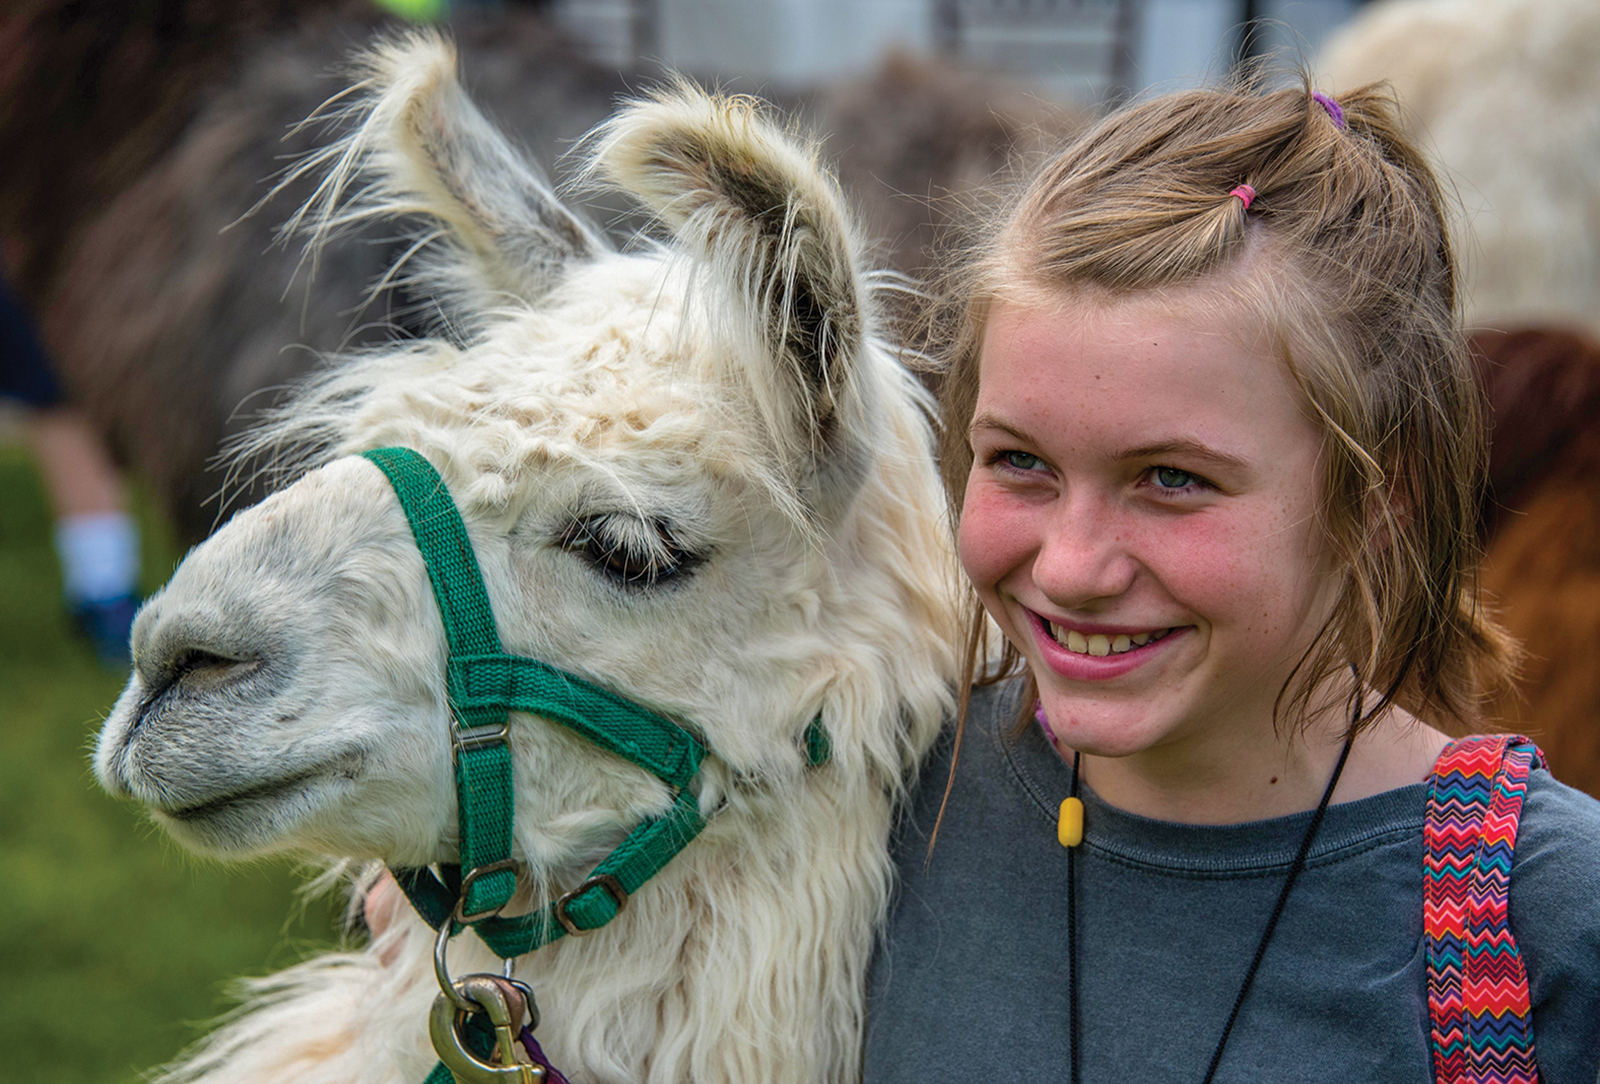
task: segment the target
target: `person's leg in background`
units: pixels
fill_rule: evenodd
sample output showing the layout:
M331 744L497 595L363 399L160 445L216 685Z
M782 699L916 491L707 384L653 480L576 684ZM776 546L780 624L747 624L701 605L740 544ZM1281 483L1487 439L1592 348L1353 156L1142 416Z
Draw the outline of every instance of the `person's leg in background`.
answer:
M55 538L67 608L106 666L124 669L128 664L128 635L138 603L139 542L121 476L104 442L80 411L66 403L24 309L4 282L0 280L0 397L15 399L31 408L25 428L55 515Z

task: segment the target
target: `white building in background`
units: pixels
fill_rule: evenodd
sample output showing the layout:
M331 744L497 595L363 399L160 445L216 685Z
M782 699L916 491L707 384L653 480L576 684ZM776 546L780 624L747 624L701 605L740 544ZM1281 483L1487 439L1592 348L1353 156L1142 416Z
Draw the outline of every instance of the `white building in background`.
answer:
M1181 87L1225 74L1239 51L1241 27L1256 20L1255 51L1310 58L1328 35L1357 10L1362 0L554 0L558 16L606 62L625 68L645 58L685 71L785 89L866 71L892 48L957 56L972 64L1014 74L1066 101L1088 104L1108 94Z

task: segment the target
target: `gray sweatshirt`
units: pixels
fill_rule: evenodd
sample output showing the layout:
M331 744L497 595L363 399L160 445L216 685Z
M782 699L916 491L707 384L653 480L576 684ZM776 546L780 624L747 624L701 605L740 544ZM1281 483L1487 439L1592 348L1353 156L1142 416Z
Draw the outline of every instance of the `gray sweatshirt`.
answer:
M948 812L930 861L924 857L949 766L949 735L929 764L903 818L896 844L900 883L871 975L865 1065L867 1084L1067 1080L1069 1051L1066 853L1055 838L1057 807L1069 791L1070 771L1035 728L1008 744L1019 688L1012 683L976 692ZM1108 806L1084 790L1086 833L1078 868L1083 1082L1087 1084L1199 1084L1311 813L1226 827L1152 821ZM1215 1081L1288 1083L1432 1082L1421 916L1425 787L1420 783L1330 808L1238 1020ZM1543 1084L1596 1084L1600 1079L1600 803L1536 770L1530 776L1515 853L1510 902L1511 925L1530 977L1536 1047Z

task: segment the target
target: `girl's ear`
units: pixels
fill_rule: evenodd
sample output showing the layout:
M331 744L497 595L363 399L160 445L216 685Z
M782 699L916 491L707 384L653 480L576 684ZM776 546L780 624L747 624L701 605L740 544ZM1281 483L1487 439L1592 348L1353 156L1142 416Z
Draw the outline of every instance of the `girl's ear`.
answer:
M363 80L352 89L355 101L330 119L354 125L345 137L303 159L280 186L311 171L325 174L313 195L285 226L285 232L305 231L311 256L331 236L372 219L422 220L405 265L406 283L439 305L447 326L470 330L482 315L511 301L534 302L556 284L568 266L607 247L601 236L557 199L542 175L475 107L457 81L455 47L433 31L417 31L378 44L356 61Z
M1404 484L1405 479L1391 478L1382 487L1368 494L1366 511L1367 527L1367 545L1374 550L1385 550L1395 544L1398 535L1406 531L1412 515L1413 504Z

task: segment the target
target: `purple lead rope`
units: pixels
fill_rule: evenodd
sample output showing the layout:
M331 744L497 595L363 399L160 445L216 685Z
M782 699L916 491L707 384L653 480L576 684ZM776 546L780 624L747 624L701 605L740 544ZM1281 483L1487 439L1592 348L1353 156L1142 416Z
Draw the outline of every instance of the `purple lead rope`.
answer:
M531 1027L523 1026L518 1038L533 1064L545 1069L545 1084L569 1084L567 1078L551 1064L534 1035Z

